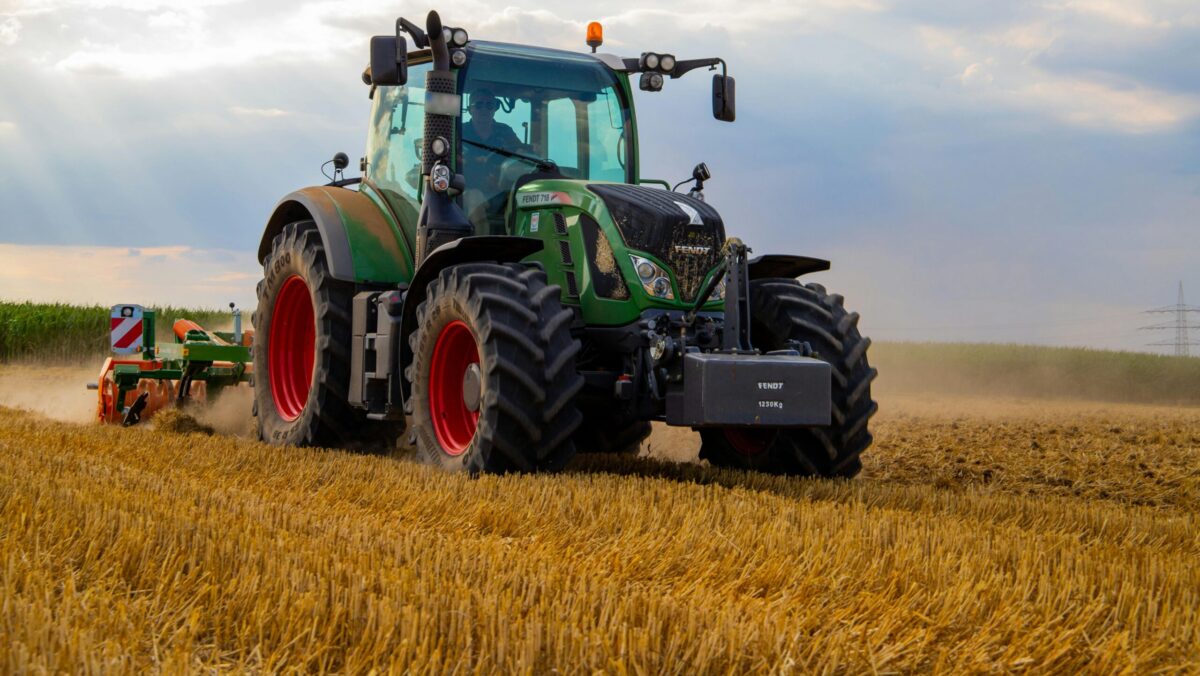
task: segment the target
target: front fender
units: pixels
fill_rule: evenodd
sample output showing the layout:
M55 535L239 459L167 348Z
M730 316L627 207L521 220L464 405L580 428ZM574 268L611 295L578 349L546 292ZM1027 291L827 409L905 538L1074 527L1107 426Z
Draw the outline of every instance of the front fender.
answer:
M795 255L773 254L767 254L748 260L749 279L778 278L794 278L814 272L829 270L831 266L830 261L816 258Z
M281 199L268 221L258 248L258 259L260 264L269 253L274 239L288 223L306 220L314 221L324 244L327 263L333 277L342 281L366 283L404 283L412 278L412 256L401 232L395 227L385 209L361 192L333 186L313 186L296 191Z

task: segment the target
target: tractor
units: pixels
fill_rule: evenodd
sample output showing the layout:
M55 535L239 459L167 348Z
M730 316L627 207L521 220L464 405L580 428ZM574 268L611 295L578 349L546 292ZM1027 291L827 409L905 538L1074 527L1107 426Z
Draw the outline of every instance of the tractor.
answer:
M694 70L713 70L712 115L721 122L735 120L735 84L722 58L681 59L657 51L626 58L595 51L604 41L600 24L588 25L589 53L475 40L430 12L423 26L399 17L394 33L371 38L369 64L361 76L371 99L370 125L359 177L344 178L348 156L335 154L329 183L292 192L277 204L266 225L257 254L265 275L259 284L253 350L256 425L261 438L271 444L354 448L412 438L422 460L449 470L484 473L557 471L578 452L635 453L654 421L698 430L702 457L713 465L795 475L850 478L860 471L860 454L872 443L867 421L875 411L865 339L840 296L797 277L830 268L829 261L794 255L757 255L739 239L726 236L724 222L702 193L710 172L703 163L694 168L689 191L640 176L632 81L649 93Z

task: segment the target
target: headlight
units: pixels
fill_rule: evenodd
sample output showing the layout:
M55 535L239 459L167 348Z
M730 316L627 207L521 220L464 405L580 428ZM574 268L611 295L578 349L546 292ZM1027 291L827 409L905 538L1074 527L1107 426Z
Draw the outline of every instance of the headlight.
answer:
M457 67L461 67L467 62L467 55L464 49L456 49L451 51L451 62Z
M656 269L654 265L648 261L644 260L637 264L637 272L641 280L645 283L652 282L657 275L655 273Z
M660 64L660 58L658 54L649 52L644 55L643 60L644 67L650 70L654 70L658 68Z
M465 46L468 41L468 35L466 31L460 28L453 30L453 37L452 35L453 44L459 47Z
M676 60L674 56L669 54L665 55L662 55L659 64L662 71L669 73L675 68Z
M630 256L636 273L644 291L653 297L668 300L674 300L673 289L667 272L651 260L631 254Z

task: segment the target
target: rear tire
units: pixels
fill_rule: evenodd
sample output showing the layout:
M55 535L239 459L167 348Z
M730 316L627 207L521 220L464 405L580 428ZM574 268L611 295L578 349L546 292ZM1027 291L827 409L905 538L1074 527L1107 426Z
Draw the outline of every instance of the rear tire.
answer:
M348 404L350 364L352 284L337 280L330 275L320 234L311 220L287 224L273 242L271 251L264 260L264 279L258 284L258 307L254 316L255 406L258 434L263 441L277 445L349 447L393 446L404 425L367 420L364 413Z
M807 342L814 350L813 356L832 365L832 424L824 427L785 429L725 428L703 429L700 456L716 466L741 468L780 474L832 477L854 477L861 469L860 455L872 442L867 421L878 410L869 390L878 372L868 364L866 353L871 341L862 336L857 327L859 314L845 311L841 295L830 294L819 284L802 284L795 279L772 279L752 280L750 287L753 344L764 351L786 348L788 339Z
M559 471L575 454L573 436L582 419L574 399L584 380L575 370L575 357L581 346L570 334L571 311L560 306L561 287L548 285L544 271L516 264L469 263L448 267L428 287L426 298L417 308L417 329L408 337L414 357L406 376L412 384L413 421L419 457L446 470L490 473Z

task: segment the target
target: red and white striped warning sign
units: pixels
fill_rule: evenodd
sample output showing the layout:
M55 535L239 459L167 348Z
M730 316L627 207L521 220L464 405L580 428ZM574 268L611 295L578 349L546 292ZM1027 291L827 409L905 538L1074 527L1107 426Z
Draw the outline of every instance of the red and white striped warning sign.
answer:
M138 305L117 305L112 308L110 323L111 343L113 352L117 354L131 354L141 349L143 342L143 308Z

